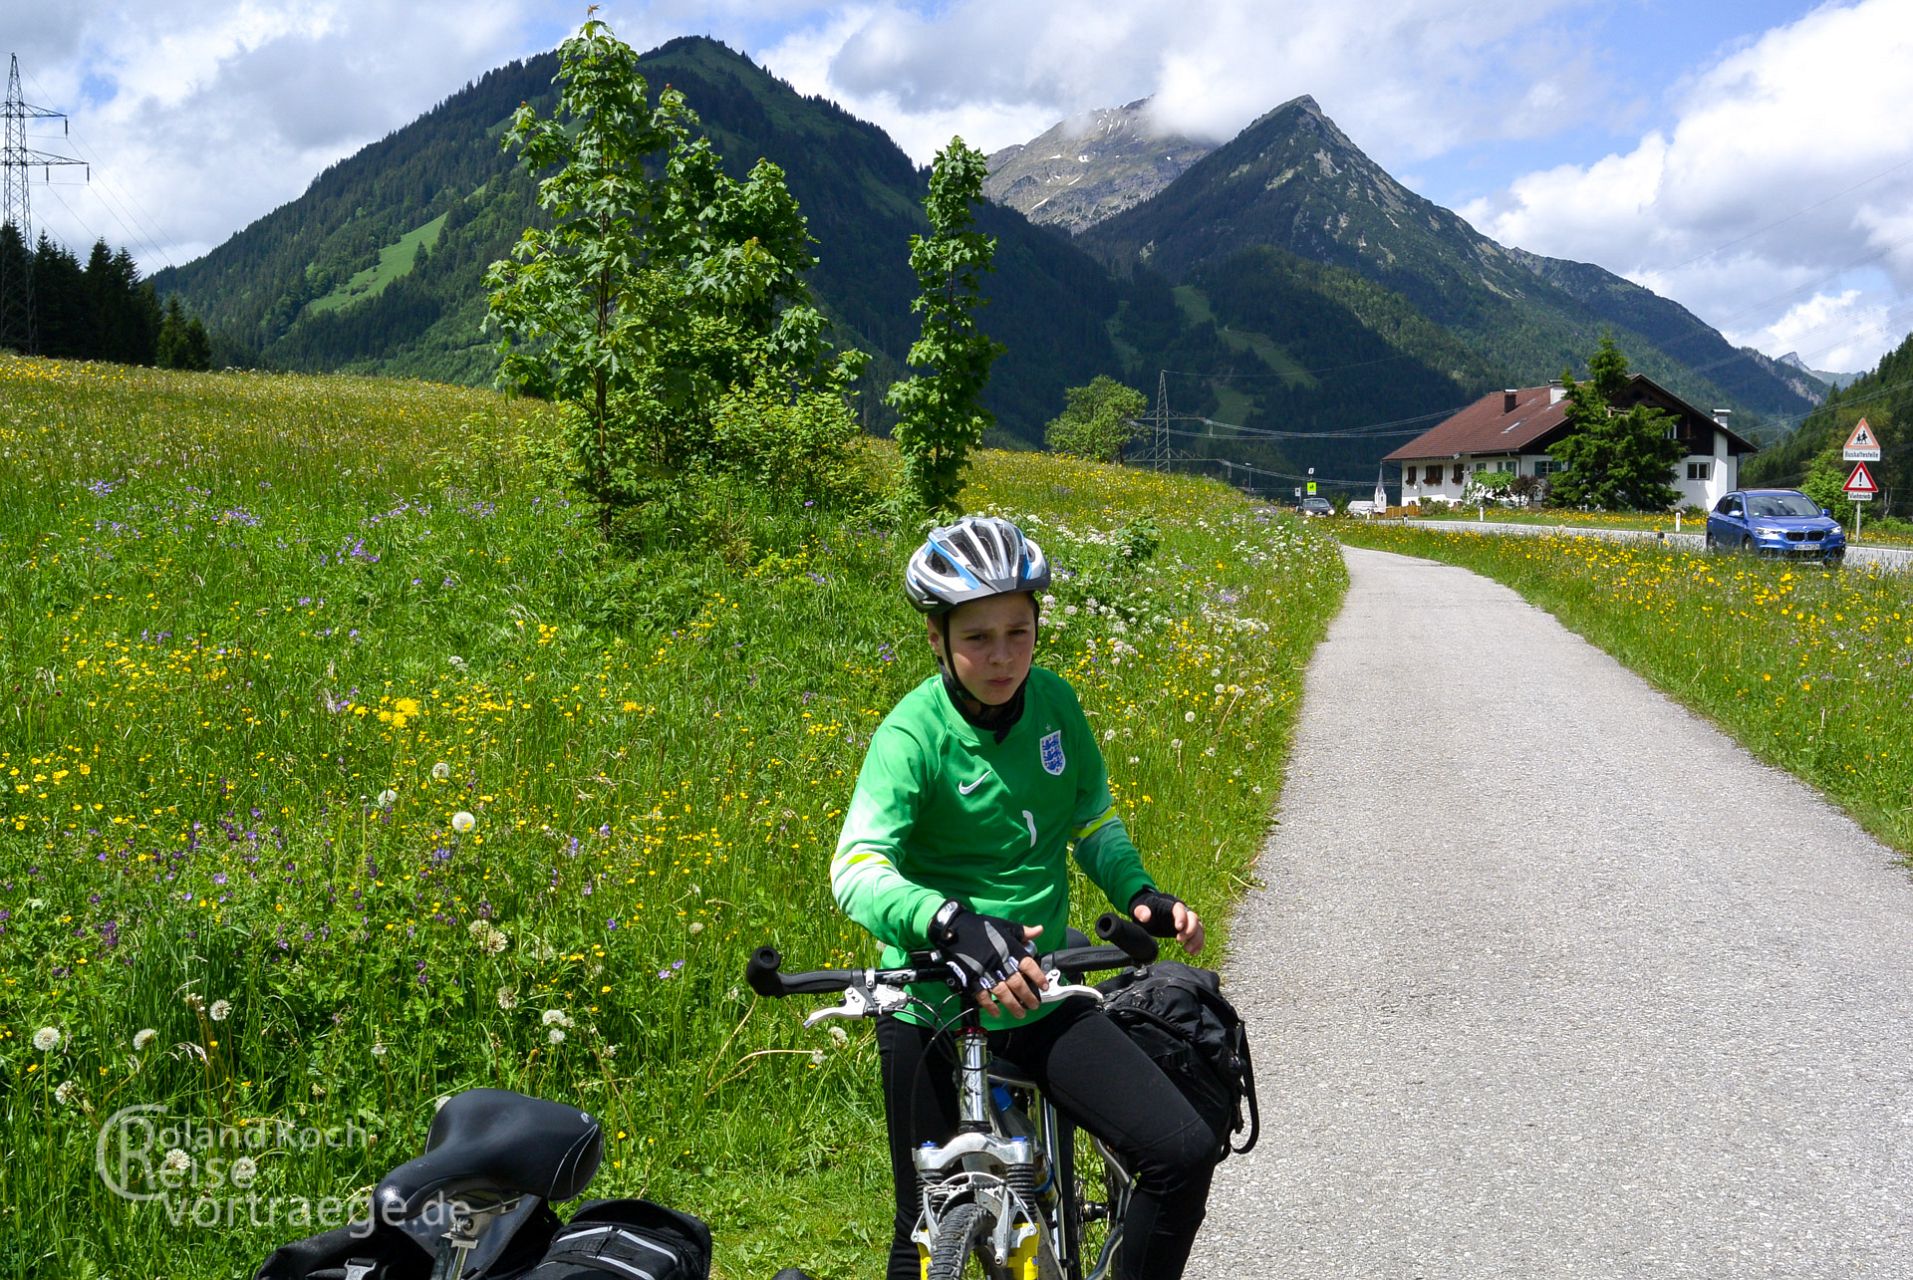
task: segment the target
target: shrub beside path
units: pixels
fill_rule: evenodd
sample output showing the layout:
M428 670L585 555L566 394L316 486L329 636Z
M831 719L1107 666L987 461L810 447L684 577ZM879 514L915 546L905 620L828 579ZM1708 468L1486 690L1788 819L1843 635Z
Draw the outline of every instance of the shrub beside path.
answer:
M1255 1036L1264 1132L1256 1151L1223 1164L1190 1274L1214 1277L1656 1277L1913 1276L1913 871L1810 789L1753 757L1507 589L1459 568L1350 547L1348 600L1310 666L1279 820L1235 924L1225 976Z

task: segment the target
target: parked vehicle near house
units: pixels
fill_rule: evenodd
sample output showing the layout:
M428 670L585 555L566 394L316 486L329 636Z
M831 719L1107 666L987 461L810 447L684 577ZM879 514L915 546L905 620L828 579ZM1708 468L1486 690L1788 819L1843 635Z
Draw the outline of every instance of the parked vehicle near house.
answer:
M1777 558L1816 559L1831 564L1845 560L1846 538L1840 523L1804 493L1790 489L1733 490L1722 497L1706 517L1705 545L1711 549L1740 550Z
M1333 514L1333 507L1327 499L1317 496L1302 498L1297 509L1304 517L1325 517Z

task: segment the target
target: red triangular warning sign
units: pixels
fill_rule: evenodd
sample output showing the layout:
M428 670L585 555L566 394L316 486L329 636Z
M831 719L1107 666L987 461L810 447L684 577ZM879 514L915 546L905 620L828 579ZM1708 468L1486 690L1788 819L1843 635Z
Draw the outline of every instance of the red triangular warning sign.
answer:
M1859 462L1843 487L1846 493L1875 493L1878 487L1864 462Z
M1874 436L1866 419L1861 418L1846 441L1845 449L1877 447L1878 441Z

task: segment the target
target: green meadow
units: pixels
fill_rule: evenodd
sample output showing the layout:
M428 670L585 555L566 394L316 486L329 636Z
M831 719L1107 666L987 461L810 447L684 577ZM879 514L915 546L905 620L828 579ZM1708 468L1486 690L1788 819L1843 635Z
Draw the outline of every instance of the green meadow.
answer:
M1913 611L1913 575L1857 566L1831 570L1731 554L1668 549L1655 543L1557 535L1498 537L1379 523L1335 522L1344 542L1461 565L1509 586L1684 704L1709 717L1762 759L1794 773L1836 801L1877 838L1904 853L1913 852Z
M352 378L182 374L0 357L0 659L0 1276L244 1276L275 1245L337 1223L386 1169L419 1151L439 1097L484 1084L575 1102L604 1118L609 1144L593 1195L646 1195L706 1217L725 1278L802 1265L823 1276L877 1275L887 1230L888 1182L869 1028L802 1033L802 1006L757 1000L739 980L748 951L768 941L802 967L866 960L874 950L830 902L826 866L865 741L891 702L931 671L921 623L900 600L896 574L918 531L889 528L869 506L822 510L773 493L705 483L654 515L635 550L607 550L589 513L543 481L525 446L551 431L548 407L468 389ZM1218 485L1034 456L982 454L963 502L1020 519L1061 567L1037 659L1075 680L1102 738L1119 804L1162 882L1190 898L1221 935L1273 813L1304 665L1347 585L1334 543ZM888 482L895 454L873 442L864 457L874 489Z

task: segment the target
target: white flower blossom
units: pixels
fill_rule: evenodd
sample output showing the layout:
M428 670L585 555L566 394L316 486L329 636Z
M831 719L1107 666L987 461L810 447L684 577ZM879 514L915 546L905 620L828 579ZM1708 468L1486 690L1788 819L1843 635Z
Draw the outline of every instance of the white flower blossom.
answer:
M453 830L461 834L470 832L474 828L476 819L470 812L461 810L452 815L451 824Z
M514 989L509 986L500 986L496 993L496 999L499 1009L509 1011L515 1008L518 1003L518 998Z
M151 1046L159 1038L156 1030L152 1028L144 1028L137 1032L132 1039L132 1045L135 1051L142 1051Z
M387 1051L387 1047L381 1042L375 1042L370 1051L374 1057L382 1057L386 1055Z
M688 928L688 932L692 935L696 935L702 932L706 927L702 921L693 921Z
M228 1019L232 1010L231 1001L224 999L220 999L213 1002L209 1010L208 1015L212 1021L222 1022Z
M844 1028L837 1026L831 1026L828 1030L830 1038L836 1046L841 1047L848 1043L848 1035Z
M43 1027L36 1031L32 1039L33 1048L42 1052L49 1052L55 1049L61 1044L62 1036L58 1029L50 1027Z
M438 762L432 767L431 774L434 779L442 781L446 780L450 777L451 767L447 762Z
M194 1162L191 1156L181 1148L172 1148L166 1152L163 1162L163 1168L170 1173L181 1174L191 1171L194 1166Z
M75 1081L69 1079L62 1082L56 1087L54 1094L56 1102L63 1106L69 1104L78 1092L79 1087Z
M548 1039L550 1044L554 1046L561 1044L565 1041L566 1037L564 1030L554 1026L548 1032Z
M541 1024L548 1027L556 1026L569 1028L574 1025L573 1020L562 1010L553 1008L545 1010L541 1016Z
M257 1163L250 1157L241 1156L233 1160L229 1168L230 1179L234 1186L241 1188L249 1186L257 1176L258 1170Z
M398 797L395 790L388 788L381 791L377 797L378 808L389 809L395 804Z

